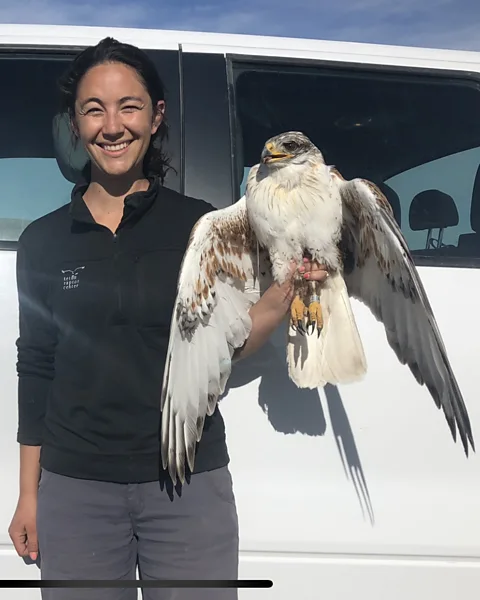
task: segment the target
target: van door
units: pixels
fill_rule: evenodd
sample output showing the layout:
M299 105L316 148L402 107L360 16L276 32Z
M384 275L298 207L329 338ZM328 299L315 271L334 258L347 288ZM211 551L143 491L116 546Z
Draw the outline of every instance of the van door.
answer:
M461 444L453 442L443 414L437 409L427 390L418 385L407 368L399 363L386 341L384 329L362 304L352 301L370 369L362 383L318 390L299 390L288 380L285 362L285 330L279 330L259 353L236 366L220 408L225 420L240 523L241 576L273 579L273 589L241 592L241 598L286 600L298 596L305 600L358 598L400 600L433 597L442 600L476 589L480 584L479 458L475 454L466 460ZM477 308L480 285L480 117L480 78L473 73L260 57L229 56L225 69L220 56L195 56L193 43L183 54L184 65L201 63L214 82L208 93L184 101L198 104L185 112L185 132L195 152L186 145L186 182L190 170L196 173L191 192L222 207L241 197L249 169L258 161L265 140L286 130L302 130L320 147L328 164L334 164L346 178L365 177L380 185L390 201L419 268L471 418L474 436L480 435L480 407L476 374L480 345L480 314ZM185 90L199 89L200 69L185 74ZM230 176L233 192L227 200Z

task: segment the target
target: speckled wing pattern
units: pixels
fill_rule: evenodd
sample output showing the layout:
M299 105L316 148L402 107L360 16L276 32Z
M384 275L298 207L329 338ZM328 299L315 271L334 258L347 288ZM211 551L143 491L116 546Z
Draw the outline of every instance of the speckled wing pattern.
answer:
M162 420L161 449L163 469L167 468L174 483L179 479L184 483L186 463L193 472L196 446L202 435L205 417L213 415L219 396L223 393L232 368L232 358L236 350L242 347L251 331L250 307L259 299L262 277L266 275L264 254L258 253L256 240L248 221L244 196L238 202L226 208L210 212L202 216L193 228L179 274L177 294L172 320L161 398Z
M349 294L363 302L384 325L388 342L400 362L407 365L420 385L426 385L437 407L443 410L453 438L456 442L457 427L466 456L469 451L468 442L475 449L468 413L447 355L446 349L424 288L403 235L394 217L390 204L378 188L370 182L360 179L345 181L338 172L333 169L332 174L337 180L344 207L345 228L343 246L346 251L345 279ZM352 260L349 266L348 255Z

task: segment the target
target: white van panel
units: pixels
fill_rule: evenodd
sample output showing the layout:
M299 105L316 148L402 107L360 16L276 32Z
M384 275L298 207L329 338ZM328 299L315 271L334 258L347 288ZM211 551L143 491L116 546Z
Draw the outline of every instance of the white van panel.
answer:
M241 388L231 390L220 406L226 422L234 485L239 511L244 575L270 577L276 582L276 597L289 598L293 582L306 581L313 595L319 586L332 598L348 598L355 580L370 590L370 586L407 577L403 587L389 590L389 598L421 598L421 587L432 586L437 600L450 598L454 576L465 590L474 582L480 586L480 520L477 515L480 497L479 458L476 453L467 460L460 444L454 444L442 413L438 411L426 389L419 387L406 367L400 365L385 340L384 330L362 305L354 301L355 312L370 368L364 382L317 394L295 390L279 369L285 358L282 332L273 337L261 375ZM480 407L475 376L480 348L480 317L477 296L480 289L480 273L474 269L419 269L430 298L471 417L474 435L480 431ZM253 357L237 368L233 378L247 377L254 363ZM266 590L251 598L268 598ZM269 405L268 414L259 407L259 403ZM341 585L326 585L337 577ZM287 431L287 424L297 432Z
M3 493L0 493L0 549L4 543L9 545L10 541L7 530L16 505L18 494L19 468L19 448L16 441L17 427L17 397L16 348L15 343L18 336L18 315L15 268L16 264L16 252L1 250L0 255L0 351L2 410L2 416L0 422L0 447L2 482Z
M16 252L1 250L0 255L0 329L2 333L0 341L2 415L0 422L0 471L2 475L0 499L0 579L38 579L40 570L34 565L27 565L15 552L8 536L8 528L15 509L18 497L19 465L19 448L16 441L17 423L17 396L16 351L15 341L18 335L18 314L15 269L16 263ZM35 600L39 598L38 590L10 589L2 593L14 600Z
M256 591L252 590L240 590L239 600L269 600L298 598L302 600L349 600L363 598L370 600L421 600L468 597L478 586L480 579L480 565L474 561L453 562L448 560L419 560L388 558L368 558L354 557L350 558L299 556L287 556L277 557L274 563L260 556L247 555L242 564L242 571L252 577L264 578L268 572L275 573L275 582L273 588Z
M302 600L318 600L322 598L340 600L365 597L371 600L384 600L388 592L388 600L424 600L429 599L467 597L479 587L480 565L476 560L453 561L448 559L440 560L426 559L422 560L354 557L349 558L282 555L272 558L251 553L243 556L240 565L240 579L253 578L264 579L272 576L275 584L269 589L243 589L239 591L239 600L268 600L289 599L298 597ZM0 579L38 579L38 569L33 566L28 567L9 551L0 549ZM38 589L8 589L8 598L12 600L37 600L40 596Z

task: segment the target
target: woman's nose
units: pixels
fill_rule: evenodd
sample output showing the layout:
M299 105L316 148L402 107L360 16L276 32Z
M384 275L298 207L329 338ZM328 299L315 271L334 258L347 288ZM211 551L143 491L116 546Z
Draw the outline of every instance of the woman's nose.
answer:
M108 135L110 137L118 137L122 135L124 130L123 124L120 116L118 112L114 111L108 113L107 111L103 126L103 131L104 135Z

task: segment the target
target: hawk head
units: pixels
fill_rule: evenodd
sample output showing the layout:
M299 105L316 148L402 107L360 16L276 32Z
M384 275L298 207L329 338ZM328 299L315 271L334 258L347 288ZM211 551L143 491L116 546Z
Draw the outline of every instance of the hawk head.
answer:
M261 162L266 166L276 168L291 165L301 165L314 159L317 163L320 159L323 163L323 157L320 151L311 141L307 136L300 132L290 131L275 136L269 139L265 144L261 154Z

